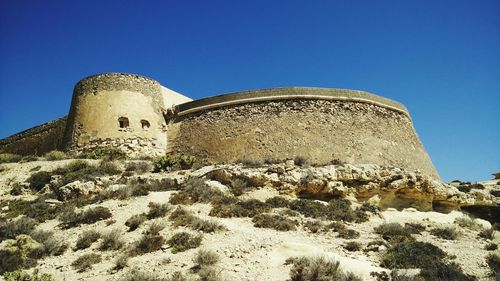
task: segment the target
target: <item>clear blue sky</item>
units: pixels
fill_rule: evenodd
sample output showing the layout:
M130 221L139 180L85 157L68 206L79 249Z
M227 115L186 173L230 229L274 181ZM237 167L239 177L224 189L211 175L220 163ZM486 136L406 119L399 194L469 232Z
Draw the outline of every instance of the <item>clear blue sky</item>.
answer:
M500 0L493 0L337 1L183 1L76 1L51 1L2 0L0 7L0 138L67 114L74 84L83 77L102 72L130 72L152 77L167 87L194 98L241 90L281 86L315 86L366 90L401 102L408 107L419 135L443 179L477 180L490 178L491 172L500 172Z

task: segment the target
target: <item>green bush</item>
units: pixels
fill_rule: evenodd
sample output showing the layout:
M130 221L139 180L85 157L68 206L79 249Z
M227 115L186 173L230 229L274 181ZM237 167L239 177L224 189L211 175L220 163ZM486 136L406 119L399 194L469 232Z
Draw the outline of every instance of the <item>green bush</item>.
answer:
M34 240L30 236L25 234L20 234L14 239L5 240L0 250L0 274L24 268L29 268L35 266L38 258L42 256L43 249L43 245Z
M22 158L22 156L16 154L6 153L0 153L0 163L10 163L19 162Z
M34 173L26 180L29 184L30 188L36 191L40 191L45 185L50 183L51 179L52 173L45 171L42 171Z
M458 237L460 233L453 227L439 227L437 228L431 229L430 233L435 236L439 237L443 239L450 240L456 240Z
M73 268L79 272L83 272L89 269L91 269L94 264L100 263L102 259L101 255L93 253L89 253L81 256L74 261L71 264Z
M174 170L185 169L190 169L193 165L195 161L195 156L189 156L181 154L168 154L158 158L153 161L154 168L153 172L166 172Z
M382 266L390 268L424 268L432 263L439 262L446 256L444 251L432 244L424 242L409 241L396 244L388 249L387 252L382 255Z
M203 239L201 235L193 235L189 233L185 232L180 232L175 234L166 242L170 245L172 252L173 253L182 252L190 249L199 247L201 245L202 239Z
M296 226L299 225L297 221L289 219L283 216L277 215L261 214L253 217L252 221L255 227L264 228L269 228L274 229L280 231L287 231L296 230Z
M110 147L100 147L84 155L84 158L91 159L115 160L121 160L126 159L127 155L124 151L118 148Z
M3 276L5 279L5 281L55 281L55 279L52 275L45 273L39 275L39 270L35 269L31 275L27 272L20 270L18 270L10 272L5 273Z
M88 230L86 231L85 231L79 235L77 241L76 240L75 250L79 250L88 248L100 238L100 233L94 230Z
M66 159L67 157L65 153L61 151L55 150L49 152L44 155L45 160L51 161L60 160Z
M292 265L290 272L290 281L303 281L336 280L362 281L362 279L349 272L345 272L340 269L340 265L338 261L332 261L328 260L323 257L302 257L298 258L290 258L285 262Z

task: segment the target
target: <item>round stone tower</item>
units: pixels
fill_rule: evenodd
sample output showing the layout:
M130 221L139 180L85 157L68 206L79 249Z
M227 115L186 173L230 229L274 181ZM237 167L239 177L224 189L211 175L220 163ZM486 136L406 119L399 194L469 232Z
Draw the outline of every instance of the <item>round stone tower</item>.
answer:
M118 73L106 73L87 77L77 83L74 90L63 141L64 149L77 154L100 146L115 147L125 150L131 155L157 155L165 152L166 144L166 126L163 111L164 100L161 91L161 85L155 80L138 75Z

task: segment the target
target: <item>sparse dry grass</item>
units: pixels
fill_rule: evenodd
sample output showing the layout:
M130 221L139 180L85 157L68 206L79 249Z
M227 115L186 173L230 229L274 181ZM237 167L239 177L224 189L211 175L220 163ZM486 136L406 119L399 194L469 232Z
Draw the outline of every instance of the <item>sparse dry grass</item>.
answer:
M341 270L339 262L328 260L323 257L302 257L298 258L291 258L287 259L286 264L292 264L292 267L290 271L290 281L308 281L331 280L340 280L361 281L362 279L349 272L345 272Z
M99 244L99 249L103 251L108 250L117 250L123 247L124 243L122 239L122 234L120 230L118 229L114 229L102 235L102 239L100 245Z

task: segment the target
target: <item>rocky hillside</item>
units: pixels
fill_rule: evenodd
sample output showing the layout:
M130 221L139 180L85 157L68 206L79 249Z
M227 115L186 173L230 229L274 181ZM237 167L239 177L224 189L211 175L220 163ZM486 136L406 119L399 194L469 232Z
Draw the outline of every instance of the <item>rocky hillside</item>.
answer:
M406 171L392 167L345 164L311 167L299 160L267 165L253 163L209 166L171 171L151 172L162 168L143 160L42 160L0 164L0 272L9 280L18 280L22 274L29 274L56 280L500 280L500 263L498 225L500 198L500 184L498 179L476 183L453 182L449 184L438 182L416 171Z

